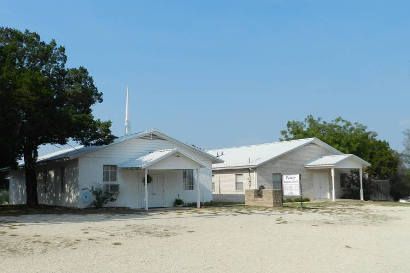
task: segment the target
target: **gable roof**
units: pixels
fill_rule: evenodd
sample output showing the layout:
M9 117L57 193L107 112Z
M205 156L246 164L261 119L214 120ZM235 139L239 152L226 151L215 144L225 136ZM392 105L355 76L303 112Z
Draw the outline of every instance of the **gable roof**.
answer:
M146 153L142 155L137 158L128 160L118 165L121 168L146 168L151 166L175 154L180 154L191 160L195 162L199 165L203 167L204 167L202 164L187 154L180 150L176 148L172 148L174 149L164 149L158 150L151 152Z
M269 143L237 147L210 150L207 152L220 158L225 162L212 165L214 169L232 169L253 167L257 167L268 161L312 143L316 144L336 154L344 154L322 141L316 138L307 138L305 139L301 139L286 141L281 141Z
M220 163L224 161L202 150L195 146L191 145L185 143L175 139L163 133L157 129L152 129L146 131L127 135L117 138L111 143L107 145L95 146L84 146L82 145L75 147L58 151L53 153L48 154L38 157L37 162L39 163L53 160L62 159L72 159L77 158L86 153L98 150L112 146L132 139L141 138L149 138L155 135L156 136L187 148L204 156L212 161L212 163ZM24 163L19 165L20 166L24 166Z
M339 163L345 160L351 159L356 161L365 166L370 166L371 164L357 156L352 154L345 154L341 155L335 155L323 156L310 162L304 165L308 168L329 167L333 167Z

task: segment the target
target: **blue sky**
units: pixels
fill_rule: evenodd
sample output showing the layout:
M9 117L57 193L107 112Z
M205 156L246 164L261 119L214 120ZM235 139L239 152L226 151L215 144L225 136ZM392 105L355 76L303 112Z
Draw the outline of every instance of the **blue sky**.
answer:
M329 120L338 116L362 123L378 133L380 138L389 141L393 148L402 150L402 131L410 127L410 1L231 1L80 1L0 1L0 25L38 32L44 40L56 39L58 43L65 45L70 67L85 66L94 78L96 85L104 94L104 102L94 107L96 117L113 122L113 132L117 135L124 134L124 114L125 86L129 84L132 132L157 128L179 139L206 148L230 146L276 141L289 120L302 120L309 114Z

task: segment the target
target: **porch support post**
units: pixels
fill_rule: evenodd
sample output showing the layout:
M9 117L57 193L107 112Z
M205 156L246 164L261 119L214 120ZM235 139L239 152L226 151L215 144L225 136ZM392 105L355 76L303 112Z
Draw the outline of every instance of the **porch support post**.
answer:
M332 201L335 201L336 197L335 199L335 172L334 168L331 168L331 172L332 186Z
M145 210L148 210L148 191L147 184L148 174L148 170L149 169L145 168L145 177L144 181L145 193Z
M199 174L199 169L196 169L196 179L197 195L197 208L200 208L200 189Z
M362 201L364 200L363 185L363 181L362 176L363 176L362 172L362 168L359 168L360 185L360 200Z

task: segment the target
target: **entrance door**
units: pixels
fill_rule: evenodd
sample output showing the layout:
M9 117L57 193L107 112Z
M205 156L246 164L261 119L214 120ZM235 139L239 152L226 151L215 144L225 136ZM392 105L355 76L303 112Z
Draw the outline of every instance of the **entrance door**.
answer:
M165 202L164 198L165 194L164 193L164 175L160 174L152 174L151 176L152 178L152 182L148 184L148 193L149 207L165 207Z
M330 199L329 180L329 176L327 171L325 172L315 172L314 175L314 183L315 199Z

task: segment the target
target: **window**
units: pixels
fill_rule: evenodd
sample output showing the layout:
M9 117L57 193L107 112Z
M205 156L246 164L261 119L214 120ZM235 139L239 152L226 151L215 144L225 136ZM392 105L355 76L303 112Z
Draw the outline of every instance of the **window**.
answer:
M244 179L244 175L242 174L235 174L235 190L238 191L243 191L244 187L243 189Z
M61 167L60 170L60 185L61 193L64 193L66 191L65 178L65 167Z
M40 171L38 175L38 181L41 181L42 185L42 187L43 193L47 193L48 187L47 188L48 184L47 180L48 178L48 171Z
M193 170L191 169L186 169L188 170L183 170L183 178L184 190L193 190L194 188L193 174Z
M103 181L106 182L116 182L117 180L117 166L115 165L103 165Z
M103 185L103 190L110 193L119 193L119 185L117 182L117 166L115 165L103 165L103 182L105 182L104 187Z
M114 193L119 193L119 184L104 184L103 189L105 192Z
M273 173L272 175L273 189L276 190L281 190L282 188L282 175L279 173Z
M212 175L212 192L215 192L215 186L214 175Z

